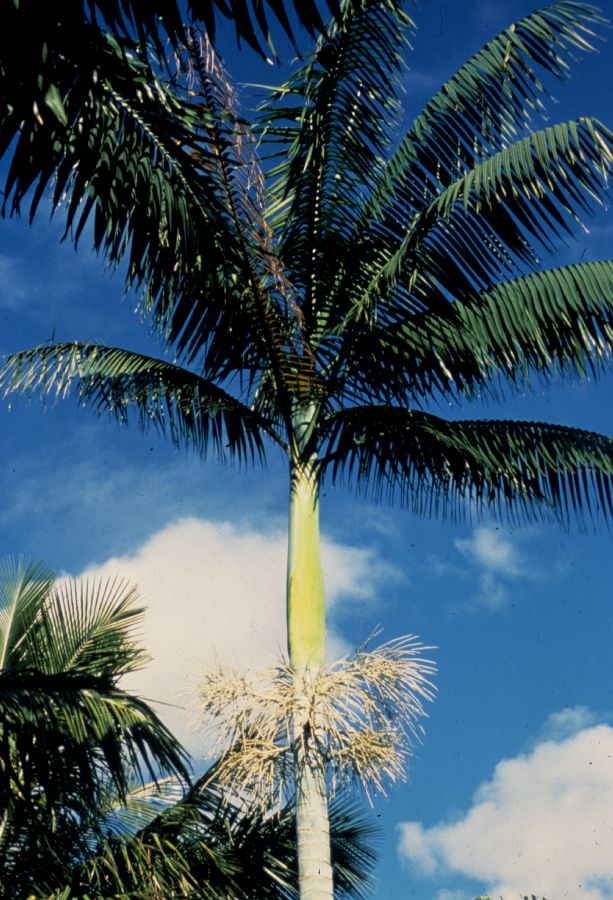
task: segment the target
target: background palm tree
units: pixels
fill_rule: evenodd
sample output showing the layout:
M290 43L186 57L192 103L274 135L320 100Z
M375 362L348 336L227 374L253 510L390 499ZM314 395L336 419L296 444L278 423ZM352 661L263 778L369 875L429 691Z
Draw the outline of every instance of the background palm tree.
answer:
M100 837L100 808L110 787L118 797L124 798L135 779L154 778L165 772L188 782L188 756L148 704L118 687L120 677L142 666L148 657L134 642L134 631L140 624L143 611L135 607L136 590L120 582L58 583L42 565L4 561L0 569L0 866L0 896L25 896L34 883L55 885L62 877L68 860L90 849L91 835Z
M5 389L65 394L76 384L82 399L126 422L134 410L144 427L156 426L178 443L243 461L259 460L274 445L288 456L290 492L287 607L289 660L299 675L314 678L324 658L325 608L318 531L319 492L324 480L347 483L378 496L396 496L416 513L453 516L483 511L518 521L541 518L584 522L610 516L613 505L613 441L601 435L541 422L444 418L432 411L440 401L453 406L563 375L581 376L601 370L610 360L613 263L606 261L542 270L538 259L602 201L613 156L611 131L589 117L531 131L545 94L541 75L564 77L573 50L588 50L601 19L592 7L563 0L526 17L490 42L450 79L400 137L392 129L401 122L396 94L410 23L399 2L348 4L297 72L269 94L255 127L271 157L260 168L253 133L236 112L230 86L207 40L190 30L182 73L170 76L146 56L146 48L100 28L98 50L78 73L69 62L71 76L40 105L9 112L0 128L0 149L12 149L4 209L15 213L26 200L33 216L48 187L66 212L67 235L78 241L91 217L94 245L114 264L127 259L128 286L141 288L141 312L160 338L170 358L158 359L99 345L49 344L12 356L2 372ZM309 734L299 734L298 827L303 896L331 896L331 870L327 853L325 766ZM318 836L307 851L306 833Z
M139 788L118 804L105 819L106 833L87 857L67 863L60 885L51 896L56 900L91 896L102 897L197 897L233 900L294 900L298 895L294 809L290 804L275 814L263 815L248 804L245 797L232 799L217 781L217 765L213 766L186 791L175 779ZM335 897L358 900L369 895L370 874L375 858L373 843L378 830L357 806L338 800L332 805L330 818Z

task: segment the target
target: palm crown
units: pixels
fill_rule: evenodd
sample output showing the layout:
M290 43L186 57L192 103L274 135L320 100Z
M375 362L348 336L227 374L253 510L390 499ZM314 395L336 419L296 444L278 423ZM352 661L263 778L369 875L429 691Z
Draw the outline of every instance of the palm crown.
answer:
M42 98L17 89L4 69L5 113L0 125L0 150L12 149L4 209L15 213L27 201L33 216L48 187L66 215L66 233L77 242L91 222L94 246L112 263L127 262L128 285L141 290L141 310L168 350L164 360L101 345L47 344L11 356L1 373L5 389L65 394L76 384L82 399L124 421L136 410L143 426L155 426L181 444L252 462L276 444L289 458L291 482L288 582L289 659L297 672L316 671L323 661L324 599L318 548L318 492L323 479L345 482L378 495L397 495L415 512L457 515L474 509L521 518L552 515L564 522L609 516L613 510L613 441L605 436L541 422L446 418L432 412L437 401L458 405L541 379L598 372L610 361L613 261L541 270L538 252L550 249L603 201L613 157L613 133L590 117L530 130L547 93L540 77L564 77L571 52L590 49L600 18L593 6L562 0L526 17L490 42L452 77L400 137L399 80L410 20L397 0L345 4L309 56L284 84L269 91L253 128L239 114L231 87L207 38L190 27L183 33L180 69L171 73L144 44L104 27L90 30L83 55L49 54ZM297 780L305 797L325 792Z
M55 203L65 200L68 230L76 241L92 216L95 245L114 262L129 256L129 283L143 289L142 311L154 324L175 361L149 359L120 349L92 346L48 346L14 357L4 381L13 387L63 391L78 377L83 397L125 419L131 406L177 441L239 457L263 455L268 439L304 458L317 454L319 474L401 494L416 510L456 511L470 501L522 515L554 510L565 519L571 511L610 512L610 441L542 423L443 420L428 411L433 398L455 402L495 394L500 381L522 384L533 378L595 370L607 359L613 268L608 261L537 271L537 253L603 199L611 158L611 132L588 117L526 134L529 109L539 107L544 91L538 72L564 75L566 51L587 47L597 15L590 7L562 1L526 18L488 44L441 89L394 147L389 126L400 121L396 90L408 19L395 3L372 3L357 11L348 8L305 64L266 100L256 127L279 164L259 167L253 131L236 113L233 93L210 46L191 33L185 82L163 82L135 46L128 50L105 32L88 71L71 69L72 85L44 112L31 110L14 151L5 204L17 211L33 184L32 213L53 177ZM3 135L5 147L15 121L6 117ZM294 414L308 408L309 428Z

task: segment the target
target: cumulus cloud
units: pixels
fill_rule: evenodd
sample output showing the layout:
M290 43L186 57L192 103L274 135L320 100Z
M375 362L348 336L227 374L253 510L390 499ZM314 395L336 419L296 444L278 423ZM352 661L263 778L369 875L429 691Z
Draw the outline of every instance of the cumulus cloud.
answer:
M510 577L516 577L522 573L522 562L518 551L509 538L493 528L480 527L475 529L470 539L456 539L455 544L456 548L463 554L479 565L491 572L500 574Z
M553 713L548 716L543 725L539 742L545 740L559 741L599 723L599 718L595 712L584 705L576 705Z
M435 900L474 900L474 896L472 896L465 891L452 889L440 889L436 895Z
M504 608L509 599L509 582L517 579L534 578L538 573L533 563L529 561L512 540L510 536L490 527L477 527L469 539L457 539L454 543L456 548L477 570L474 580L477 587L468 604L469 608L487 608L494 611Z
M174 705L159 708L162 717L195 755L202 754L202 737L194 733L194 714L179 707L192 706L200 672L219 663L243 669L274 664L285 651L285 573L286 535L280 531L260 531L223 522L189 518L174 522L151 537L135 554L111 559L82 573L86 576L120 576L137 585L147 610L142 640L154 659L147 668L131 677L127 686L145 697ZM368 548L353 548L324 538L323 551L328 597L332 606L372 600L381 582L395 574L378 563L376 553ZM332 658L348 650L340 635L331 629L328 651Z
M501 761L496 767L492 777L478 788L469 811L456 821L425 827L419 822L405 822L400 827L399 855L425 876L440 879L461 875L482 881L490 896L514 896L532 894L556 899L580 897L584 900L613 900L613 736L613 728L606 724L591 724L569 735L567 730L593 718L585 706L555 714L547 721L559 737L542 741L529 753Z

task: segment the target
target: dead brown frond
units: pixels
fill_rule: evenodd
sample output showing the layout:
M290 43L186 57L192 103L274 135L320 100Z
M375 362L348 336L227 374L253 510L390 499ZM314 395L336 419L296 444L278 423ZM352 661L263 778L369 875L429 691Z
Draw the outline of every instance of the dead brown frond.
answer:
M341 785L357 780L368 796L405 777L406 765L414 744L424 732L419 720L426 715L424 703L433 699L434 687L430 679L435 671L435 664L421 655L425 649L413 636L406 636L372 649L367 645L350 656L325 666L315 675L300 675L284 664L246 675L224 667L206 674L201 685L201 708L207 722L216 728L218 742L229 749L223 752L219 779L232 795L247 792L257 805L269 808L272 803L280 803L294 774L291 763L296 747L300 741L302 752L296 756L307 761L316 757L326 762L331 796Z

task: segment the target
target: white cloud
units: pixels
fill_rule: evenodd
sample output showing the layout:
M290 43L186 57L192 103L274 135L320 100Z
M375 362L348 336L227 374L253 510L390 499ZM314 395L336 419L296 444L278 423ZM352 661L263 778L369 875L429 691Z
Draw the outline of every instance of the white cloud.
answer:
M513 578L522 575L522 561L518 551L509 538L494 529L485 527L479 527L474 530L473 535L470 539L457 539L454 544L458 550L474 562L488 571Z
M603 723L586 727L562 739L541 741L530 753L500 761L491 779L478 788L470 809L457 821L426 827L416 821L401 824L400 856L426 876L438 878L461 875L482 881L490 896L512 896L534 894L552 899L580 897L584 900L613 900L613 728ZM580 707L555 714L548 721L550 726L567 728L589 719L588 710Z
M332 608L339 598L351 598L355 601L360 601L361 606L372 606L378 602L378 589L381 584L400 583L405 582L405 576L399 569L379 558L376 548L348 546L325 539L322 544L322 560L326 581L326 590L329 604Z
M474 900L474 895L467 894L465 891L459 890L440 889L436 895L435 900Z
M84 576L121 576L138 585L146 611L143 641L154 659L146 669L130 678L129 687L148 698L183 706L192 704L200 672L221 663L243 669L274 664L286 649L284 601L286 536L282 531L259 531L227 523L189 518L177 521L152 536L134 555L113 558L84 572ZM374 599L376 588L394 573L380 565L373 550L352 548L324 538L322 549L328 598L332 605ZM183 709L162 706L159 713L195 755L202 749L202 738L194 733L193 716ZM331 629L328 649L331 657L344 654L348 649L340 636Z
M540 578L541 574L535 564L524 555L510 537L491 527L480 527L473 530L473 536L467 539L458 539L454 542L456 548L477 570L471 581L477 586L466 605L467 609L477 609L486 608L492 611L501 610L508 604L509 590L508 582L519 579Z
M550 714L544 722L541 733L541 740L549 740L560 741L594 725L598 724L599 718L596 713L584 705L576 705Z
M491 572L487 572L479 576L478 581L479 590L474 599L479 607L484 607L492 611L502 610L507 604L509 597L509 593L507 587L501 581L497 580Z

